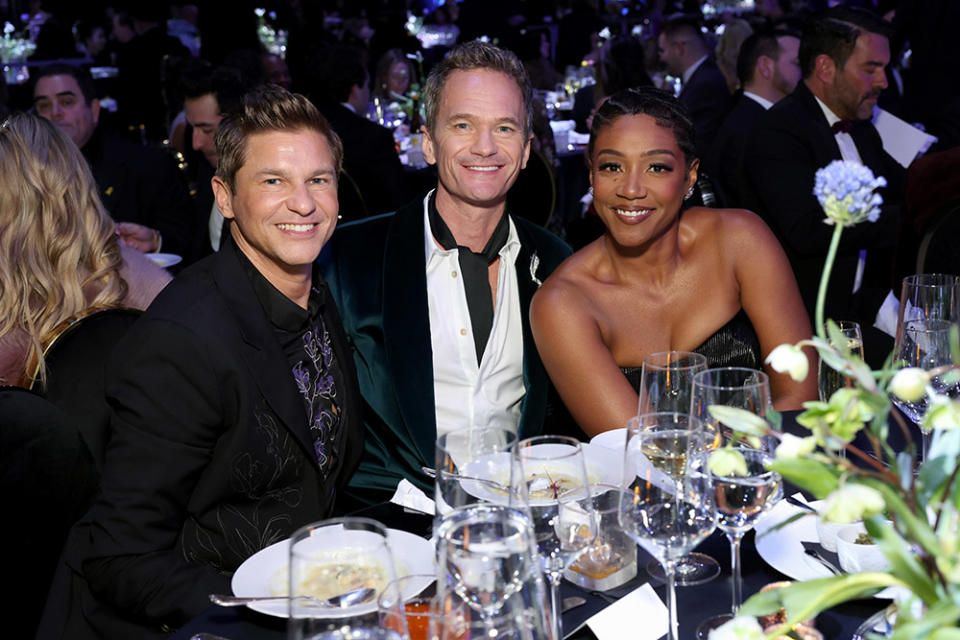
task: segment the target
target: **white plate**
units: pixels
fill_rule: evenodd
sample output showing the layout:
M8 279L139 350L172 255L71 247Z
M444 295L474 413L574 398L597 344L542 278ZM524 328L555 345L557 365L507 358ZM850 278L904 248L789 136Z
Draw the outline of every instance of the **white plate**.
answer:
M592 485L601 484L620 486L623 478L623 454L594 444L581 443L589 483ZM481 456L464 466L461 471L462 475L479 477L505 487L510 483L510 452L500 452ZM493 486L480 481L464 480L461 485L467 493L486 501L502 504L509 502L506 490L500 492ZM558 474L564 473L563 464L558 462L555 466ZM565 447L566 445L543 444L536 447ZM540 502L534 501L530 504L537 506ZM496 469L491 474L490 469Z
M590 440L590 444L606 448L617 451L623 452L625 448L626 432L626 428L618 428L599 433Z
M145 256L160 267L167 267L178 264L182 261L182 257L176 254L164 253L146 253Z
M289 558L289 538L264 548L243 562L233 575L231 586L234 595L241 597L272 596L277 594L278 582L285 583ZM408 532L388 528L389 539L396 565L397 578L413 574L435 574L434 548L430 541ZM251 609L272 616L288 618L288 603L282 601L254 603L247 605ZM365 603L342 609L331 610L329 618L353 617L375 611L377 606L375 598ZM405 599L412 597L428 586L431 581L426 581L421 584L410 585L410 592L404 594ZM287 592L284 583L282 592Z
M773 568L795 580L808 580L833 576L833 574L815 559L805 554L802 541L818 542L816 527L816 516L811 514L801 518L780 529L767 533L772 527L798 513L807 512L783 500L776 505L771 511L761 516L755 524L756 537L755 544L758 554ZM895 598L896 588L890 587L879 592L875 597L883 599ZM816 508L822 501L816 501L809 504Z

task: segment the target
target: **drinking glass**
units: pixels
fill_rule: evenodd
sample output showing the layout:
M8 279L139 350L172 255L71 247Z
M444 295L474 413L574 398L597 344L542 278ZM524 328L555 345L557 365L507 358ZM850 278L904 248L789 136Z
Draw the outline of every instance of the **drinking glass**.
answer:
M639 416L650 413L669 412L688 413L690 408L694 374L707 369L707 358L700 353L684 351L668 351L650 354L643 360L639 393ZM715 578L720 572L719 564L711 556L701 553L692 553L677 562L675 581L679 586L689 586L705 583ZM650 576L661 581L665 579L661 564L655 560L647 563L646 570Z
M707 537L716 527L716 513L709 476L701 473L676 472L681 459L686 460L691 453L702 450L704 442L701 435L691 431L639 429L639 421L633 421L628 429L625 450L625 469L635 468L635 476L625 480L625 490L620 494L619 521L624 532L662 564L666 581L667 602L669 619L667 640L676 640L678 636L676 611L675 570L677 562Z
M931 318L905 321L898 331L893 358L905 367L915 367L928 371L944 368L944 372L953 362L949 341L950 328L954 325L953 321ZM925 393L923 398L915 402L907 402L892 394L892 402L913 422L919 426L928 408L928 397ZM941 375L931 375L929 387L939 394L956 397L960 394L960 384L946 384ZM925 460L929 450L931 434L929 430L921 428L922 440L921 461Z
M898 328L906 321L933 319L957 322L960 318L960 276L944 274L919 274L909 276L903 279L901 290L898 320Z
M818 370L818 385L819 399L823 402L828 402L833 393L841 388L853 385L853 381L831 367L821 359L819 359ZM846 341L846 346L849 352L863 360L864 356L862 338L860 326L857 322L843 320L835 322ZM841 345L833 345L838 347Z
M709 449L711 445L710 438L714 438L712 446L719 446L729 438L733 431L709 413L709 407L714 404L740 408L765 418L771 403L771 397L768 377L764 372L748 368L734 367L709 369L695 374L691 401L690 414L702 421Z
M552 640L545 614L546 605L518 598L505 606L498 614L488 618L483 618L463 603L455 593L446 593L435 598L435 612L431 619L428 640L531 640Z
M435 448L436 475L435 480L436 525L445 513L454 508L484 501L507 503L510 484L511 458L511 449L517 438L513 430L497 427L473 427L448 432L438 437Z
M378 606L380 626L395 631L407 640L431 640L430 630L434 617L437 613L436 574L413 574L401 577L387 584L378 599Z
M346 635L348 631L357 634L379 627L376 606L377 598L387 584L396 578L395 566L386 528L376 521L364 518L347 517L327 520L307 525L296 531L291 538L289 556L288 593L291 597L288 609L288 639L293 640L313 639L319 633L333 629L342 630L344 638L362 638L379 636ZM322 602L296 596L324 599L365 588L373 590L366 598L351 607L356 613L344 616L348 611ZM334 612L338 617L330 618Z
M559 586L564 570L589 548L597 534L597 521L591 499L591 492L582 448L576 439L563 436L539 436L519 441L515 446L511 497L515 505L527 509L531 519L542 569L550 584L551 604L550 623L554 638L562 638L560 625Z
M752 528L759 517L771 509L783 496L783 484L780 475L767 469L766 465L773 459L766 451L741 446L738 450L746 461L747 474L743 476L723 476L710 473L708 465L710 457L716 454L716 450L706 451L696 457L690 470L710 478L714 493L718 527L726 533L731 546L731 565L733 585L731 613L712 617L702 622L697 629L697 638L706 640L712 630L735 617L742 603L742 581L740 559L740 545L743 535Z
M455 508L444 515L436 529L439 580L438 591L443 597L452 592L483 620L492 621L508 603L530 585L532 579L538 580L538 567L535 558L533 528L527 512L506 505L479 503Z
M571 582L589 590L606 591L621 585L634 578L637 573L637 544L624 533L619 523L620 485L592 484L592 505L597 518L598 528L598 535L590 546L564 573L564 577Z

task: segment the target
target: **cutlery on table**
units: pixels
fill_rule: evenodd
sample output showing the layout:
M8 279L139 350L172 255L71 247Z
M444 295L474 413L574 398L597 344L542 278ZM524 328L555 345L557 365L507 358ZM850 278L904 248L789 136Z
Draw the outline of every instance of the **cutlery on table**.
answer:
M478 477L449 472L444 472L444 477L460 480L470 481L492 486L494 488L506 492L510 492L509 488L495 481L485 478ZM421 471L430 478L435 479L437 475L436 470L430 467L422 466Z
M561 613L565 613L568 611L581 606L586 603L586 598L575 596L569 597L563 598L562 602Z
M785 500L790 504L796 506L800 508L816 514L818 512L816 509L805 502L791 495L785 497Z
M195 634L190 637L190 640L230 640L222 636L204 632L200 632Z
M832 573L836 575L841 575L843 572L835 565L827 559L820 553L814 549L808 548L804 548L805 553L819 562Z
M244 605L252 603L278 601L288 601L292 599L308 601L335 608L345 608L366 602L373 598L376 594L375 589L368 587L362 587L332 597L328 599L321 599L308 596L271 596L241 597L229 595L213 594L209 595L210 600L215 604L226 607Z

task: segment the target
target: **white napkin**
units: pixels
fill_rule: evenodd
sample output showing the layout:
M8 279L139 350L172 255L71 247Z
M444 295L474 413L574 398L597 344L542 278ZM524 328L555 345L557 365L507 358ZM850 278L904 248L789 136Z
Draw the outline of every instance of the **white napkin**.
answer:
M625 630L630 630L629 637L633 640L657 640L667 634L668 626L668 610L648 582L589 619L586 623L599 640L622 640L625 636ZM642 620L644 624L637 624L637 620Z
M881 137L883 149L900 164L906 168L920 154L925 152L937 139L882 109L875 108L873 123Z
M433 500L427 497L425 493L405 479L401 479L393 496L390 502L400 505L407 509L431 515L435 514L435 504Z
M893 291L889 291L884 301L875 318L874 327L895 338L898 323L899 311L899 300L894 295Z
M589 143L590 133L580 133L574 130L570 130L568 140L570 144L579 145L586 145Z

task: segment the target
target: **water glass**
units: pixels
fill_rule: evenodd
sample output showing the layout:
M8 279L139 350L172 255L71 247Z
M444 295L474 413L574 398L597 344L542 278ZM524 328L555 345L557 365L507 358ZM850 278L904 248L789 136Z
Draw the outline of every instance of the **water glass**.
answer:
M711 415L708 408L712 405L723 405L742 409L764 418L771 405L771 395L768 376L762 371L741 367L711 368L694 375L690 414L701 421L707 434L716 438L716 445L722 444L731 436L733 431Z
M640 386L638 392L639 398L638 415L659 412L676 412L685 413L689 412L694 374L707 369L707 358L700 353L684 351L667 351L650 354L642 362Z
M511 460L511 449L517 438L513 430L497 427L473 427L452 431L438 436L435 448L435 498L436 508L435 527L442 516L454 508L485 501L507 503L510 484Z
M838 389L853 385L853 381L831 367L821 359L819 359L818 372L818 385L819 399L823 402L828 402L830 398ZM860 326L857 322L842 320L835 323L846 342L845 347L852 355L856 355L862 361L864 357L863 344ZM842 345L832 345L838 348Z

